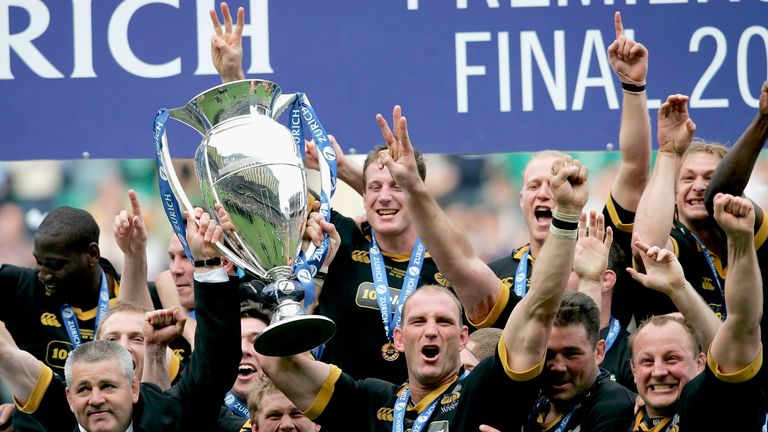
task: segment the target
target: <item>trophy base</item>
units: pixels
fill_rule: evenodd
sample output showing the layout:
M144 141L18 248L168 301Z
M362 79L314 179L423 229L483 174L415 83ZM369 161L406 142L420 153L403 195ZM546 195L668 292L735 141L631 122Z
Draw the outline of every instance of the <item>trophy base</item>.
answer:
M254 342L254 347L257 352L263 355L280 357L293 355L309 351L323 344L332 338L336 330L336 325L331 319L318 315L301 315L283 319L270 325L261 332Z

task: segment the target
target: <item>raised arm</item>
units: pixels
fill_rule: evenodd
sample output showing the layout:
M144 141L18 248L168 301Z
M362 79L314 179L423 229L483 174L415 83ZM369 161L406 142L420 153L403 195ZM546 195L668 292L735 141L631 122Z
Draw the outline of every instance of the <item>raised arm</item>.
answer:
M165 390L171 387L171 379L168 368L168 354L172 354L168 349L169 344L183 333L186 320L184 315L177 307L169 309L156 310L146 314L143 328L145 349L142 382L150 382Z
M740 371L755 360L761 349L761 336L760 323L762 315L763 295L761 274L754 246L754 237L753 230L755 215L753 204L748 199L725 194L719 194L714 197L714 211L716 220L728 237L729 269L725 284L725 303L727 307L726 319L711 345L711 353L719 367L719 372L732 373Z
M242 35L244 24L244 17L245 11L243 7L239 7L237 11L237 20L233 29L233 23L228 4L223 1L220 5L224 28L220 22L215 9L210 9L209 13L214 30L214 34L211 41L211 52L214 65L221 78L224 83L245 79L245 75L242 66Z
M124 210L114 217L113 230L116 242L124 254L124 267L118 295L118 301L129 302L139 305L149 310L154 309L147 283L147 257L146 250L148 235L142 215L141 207L135 190L129 190L128 194L131 204L131 212Z
M647 105L647 95L645 88L648 69L648 50L642 45L626 37L620 12L615 12L614 19L616 39L607 49L609 62L617 77L622 84L623 92L622 114L619 141L621 160L618 173L613 182L611 192L613 197L622 208L634 212L637 208L642 193L649 180L651 160L651 128Z
M672 251L646 244L636 232L633 236L633 246L640 254L646 273L640 273L633 268L627 268L628 273L644 287L661 292L669 297L686 319L690 321L700 334L705 351L711 343L721 325L720 321L697 292L685 278L682 267Z
M577 233L577 222L588 197L587 170L579 161L566 157L553 163L550 185L556 202L550 232L536 260L531 279L531 290L513 310L503 330L502 337L507 350L508 366L515 371L526 371L542 362L545 356L548 338L572 267Z
M338 178L348 185L359 194L363 196L364 190L362 166L345 157L343 151L333 135L328 135L336 155L337 173ZM319 170L317 149L313 141L306 141L306 168Z
M675 188L678 165L682 155L692 140L696 127L688 115L687 106L688 97L680 94L669 96L659 109L658 116L658 133L659 149L651 178L639 202L634 224L634 232L639 234L643 241L653 246L672 248L669 243L669 235L673 224L675 205Z
M31 354L18 348L18 347L2 321L0 321L0 380L6 383L14 396L21 406L25 405L31 396L42 370L45 366Z
M611 304L603 304L603 287L608 263L610 248L613 241L613 235L611 227L605 228L604 215L598 214L594 211L590 211L588 215L585 211L579 219L579 226L578 239L575 250L573 265L573 270L579 278L579 284L578 291L588 295L600 309L600 328L608 326L610 320Z
M382 115L378 114L376 118L386 143L389 149L379 153L379 164L386 166L396 182L405 192L406 204L417 232L441 272L451 283L464 308L469 319L474 323L482 322L492 310L501 292L502 285L499 279L487 265L475 252L471 243L463 230L459 227L443 212L419 175L413 148L409 137L406 118L402 116L400 106L395 106L393 113L394 134Z
M768 82L764 82L761 88L758 112L726 156L720 163L708 185L705 195L705 204L710 214L714 214L714 196L718 193L723 193L741 197L748 183L756 161L768 137ZM762 224L763 212L756 205L755 210L755 222L758 227Z

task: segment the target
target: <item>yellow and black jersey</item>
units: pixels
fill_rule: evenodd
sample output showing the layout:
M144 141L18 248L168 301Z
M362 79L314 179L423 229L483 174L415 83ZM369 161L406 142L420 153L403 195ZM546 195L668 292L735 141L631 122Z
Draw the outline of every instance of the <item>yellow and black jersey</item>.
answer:
M724 374L718 371L717 363L710 354L707 359L705 370L685 385L677 405L677 411L673 416L662 418L650 418L642 408L636 415L633 424L632 432L683 432L718 431L761 432L765 419L766 398L761 389L759 373L762 363L762 351L753 362L742 370L732 374Z
M410 403L406 404L403 425L402 431L412 430L416 417L423 416L434 402L434 408L429 417L424 419L424 431L435 432L462 431L478 431L480 424L487 424L503 431L519 431L527 417L538 393L539 382L538 378L544 366L544 359L526 371L516 372L509 369L506 357L506 349L501 341L496 354L479 363L471 372L462 378L463 370L458 371L453 380L436 389L416 405ZM354 431L391 432L396 418L396 402L404 390L403 386L372 379L356 380L332 365L331 373L306 414L312 420L333 431Z
M326 276L316 312L333 320L337 326L337 333L326 345L321 357L322 361L337 365L356 378L374 377L389 381L403 383L407 378L406 363L402 355L393 361L384 360L381 349L388 341L376 298L369 256L370 237L367 233L370 228L364 222L362 231L353 220L333 211L332 221L341 237L341 243ZM384 254L387 280L389 285L389 296L393 311L397 307L404 276L408 268L409 254ZM450 286L427 252L421 271L418 285L432 284Z
M56 372L63 373L64 364L69 353L73 347L61 316L62 299L47 295L45 288L38 279L36 270L3 264L0 268L0 320L3 321L19 347L32 354ZM83 342L93 340L98 298L94 293L93 308L85 310L73 307ZM119 287L119 277L111 263L102 258L100 264L109 280L110 305L114 305Z

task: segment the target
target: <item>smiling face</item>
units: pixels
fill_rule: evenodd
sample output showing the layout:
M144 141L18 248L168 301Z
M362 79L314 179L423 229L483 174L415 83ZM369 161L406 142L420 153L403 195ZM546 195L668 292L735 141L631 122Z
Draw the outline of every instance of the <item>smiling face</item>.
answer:
M364 205L366 212L366 218L378 237L396 237L412 229L412 222L406 206L404 192L392 177L386 167L379 169L377 163L372 163L365 169L365 178Z
M555 206L554 196L551 191L549 182L552 170L552 165L557 157L553 156L534 157L530 160L524 171L522 188L520 194L520 206L527 228L530 242L542 245L547 236L552 217L552 211Z
M605 351L605 343L601 340L594 346L588 337L586 329L581 325L570 325L563 327L554 326L547 347L547 355L543 378L542 391L554 404L570 402L586 393L594 383L599 371L599 364L603 359Z
M139 377L138 381L140 382L143 371L144 349L144 336L143 332L144 318L144 313L136 311L124 311L117 311L107 316L98 329L97 339L102 340L115 341L129 351L133 360L135 367L135 374Z
M314 423L308 418L281 392L277 391L273 391L263 397L261 401L261 405L252 425L252 432L278 432L285 431L308 432L316 432L320 430L320 426Z
M660 325L650 323L639 329L632 340L632 352L631 367L639 395L645 403L647 411L651 416L668 416L674 413L681 393L685 385L703 370L705 365L705 355L701 353L695 354L693 337L679 322L668 321Z
M78 252L73 251L66 239L60 236L48 235L39 235L35 237L33 254L37 262L38 278L43 284L48 292L67 297L79 294L74 290L89 292L92 284L91 267L98 262L98 254L94 255L89 249Z
M168 251L170 262L169 270L173 278L179 297L181 305L188 310L192 310L195 308L194 287L194 266L186 257L183 247L177 237L173 235L170 240Z
M721 159L716 155L705 152L687 153L682 162L676 185L676 205L679 219L685 225L691 227L700 221L708 219L708 214L704 204L704 196L707 186L713 175Z
M124 432L131 422L133 404L138 400L139 392L138 380L134 380L133 384L123 375L115 362L111 361L100 361L93 363L78 363L72 366L72 385L66 389L66 396L71 409L80 425L90 432Z
M460 307L450 293L441 288L425 286L416 290L406 302L402 326L395 329L394 339L397 349L405 353L409 374L409 380L428 387L438 385L455 374L461 364L460 352L466 345L468 338L468 328L462 324Z
M246 317L241 319L241 344L242 356L238 371L238 375L231 391L242 400L246 400L253 384L258 378L261 372L256 361L256 353L253 344L256 338L268 325L259 319Z

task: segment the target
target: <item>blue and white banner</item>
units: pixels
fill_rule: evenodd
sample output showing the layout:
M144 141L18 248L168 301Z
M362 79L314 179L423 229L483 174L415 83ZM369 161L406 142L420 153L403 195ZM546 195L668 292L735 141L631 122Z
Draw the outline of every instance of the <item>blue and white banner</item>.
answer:
M733 143L755 113L761 83L768 78L768 1L762 0L464 0L294 1L230 0L230 7L246 6L244 64L247 76L275 81L288 93L304 91L344 149L364 152L382 140L374 119L375 113L389 114L394 104L402 104L415 145L426 152L457 153L532 151L544 148L572 150L604 150L617 142L622 93L607 61L606 48L614 39L613 11L622 11L625 28L650 50L648 90L652 112L669 93L688 94L699 137ZM2 160L83 158L152 158L154 152L147 125L159 108L182 105L199 93L220 83L210 60L211 23L208 13L218 0L7 0L0 2L0 88ZM191 157L200 139L184 127L173 127L171 143L174 156Z

